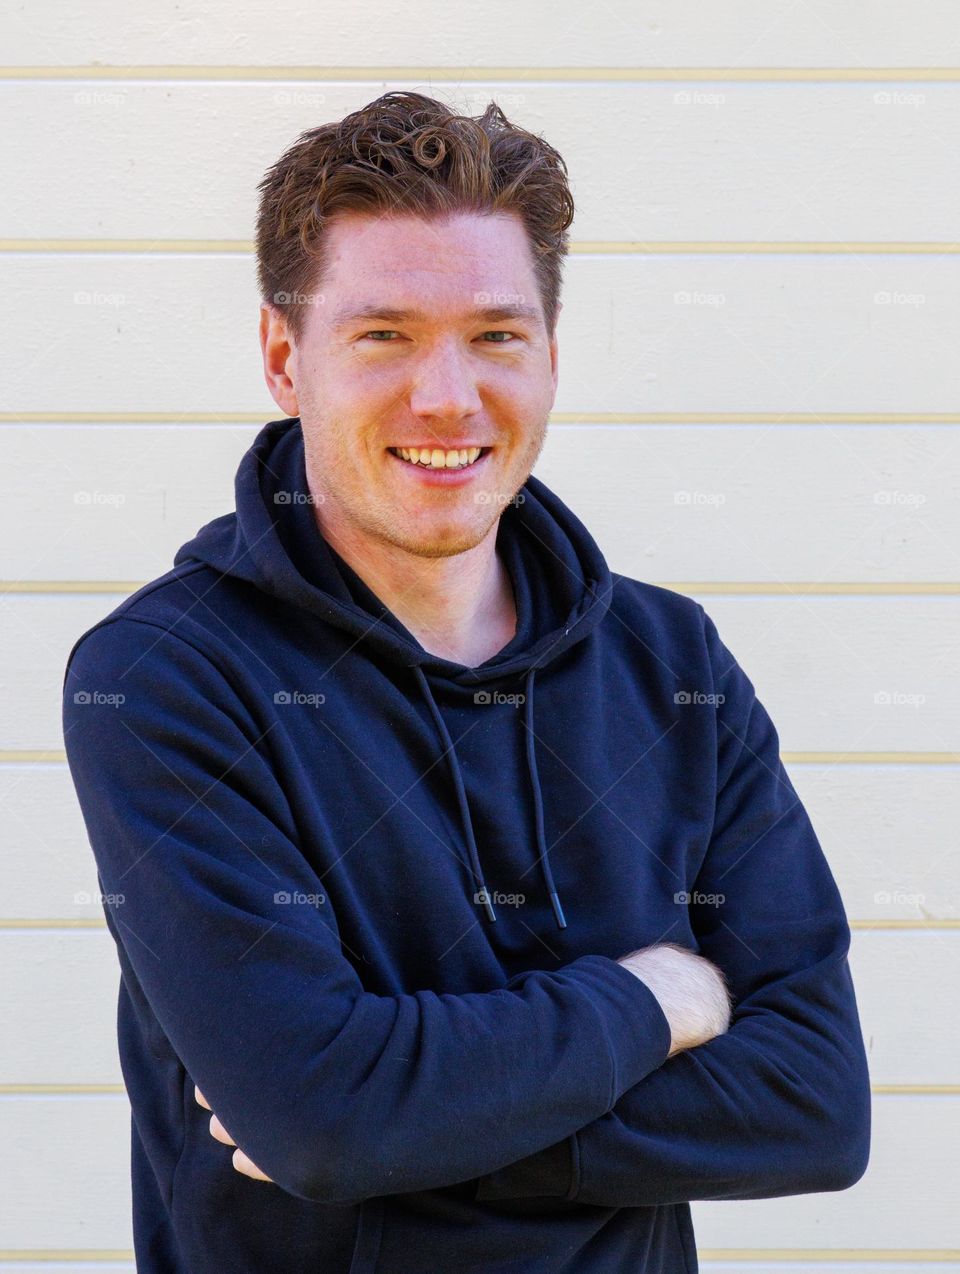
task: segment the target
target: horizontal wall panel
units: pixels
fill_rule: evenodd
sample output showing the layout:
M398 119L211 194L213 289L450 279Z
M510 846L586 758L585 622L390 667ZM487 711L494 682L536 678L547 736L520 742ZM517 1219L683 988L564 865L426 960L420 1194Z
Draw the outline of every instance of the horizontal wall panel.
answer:
M137 1274L134 1264L121 1261L112 1261L103 1264L83 1259L85 1249L76 1249L71 1255L75 1254L79 1260L58 1260L53 1256L39 1263L25 1262L0 1254L0 1269L6 1274ZM36 1254L39 1249L29 1249L31 1255ZM897 1274L900 1274L901 1267L897 1267ZM907 1267L902 1267L905 1273Z
M790 777L810 817L840 889L848 916L856 920L960 919L960 855L957 851L956 829L960 824L960 771L957 766L791 764Z
M23 919L103 919L95 862L89 844L82 815L66 763L0 764L0 853L6 866L6 882L0 920Z
M960 709L960 596L887 597L835 596L806 597L705 595L696 598L716 623L720 636L751 680L779 730L781 751L957 751ZM114 610L121 600L113 594L35 594L0 595L0 659L6 675L0 687L0 715L4 720L3 750L62 748L61 696L66 659L74 642L88 627ZM644 653L638 642L638 662Z
M559 329L560 363L556 411L667 411L934 412L955 410L960 390L960 362L953 356L960 337L960 256L636 256L611 254L570 258ZM8 303L0 316L0 411L152 411L227 412L276 410L263 381L253 258L246 254L145 256L90 254L9 255L2 260ZM492 259L487 292L523 291Z
M908 9L884 5L882 23L869 0L853 0L839 7L822 0L772 6L737 0L725 6L723 21L706 21L698 0L647 0L640 11L626 0L606 0L601 11L575 4L534 0L521 7L498 0L457 13L456 41L449 25L450 9L440 0L418 0L413 20L385 27L370 21L369 12L321 0L307 8L287 2L266 9L251 0L232 5L217 0L188 22L174 0L155 0L148 9L133 13L118 0L102 0L84 21L78 12L8 18L4 54L6 65L96 63L174 63L222 65L362 65L451 66L462 74L484 65L529 66L752 66L872 66L951 65L960 55L955 12L947 0L922 0Z
M130 1104L125 1092L116 1095L0 1096L0 1143L5 1147L0 1166L0 1187L4 1203L3 1246L7 1249L132 1249L130 1161Z
M874 1101L871 1158L866 1175L851 1189L768 1200L700 1202L691 1205L699 1249L767 1247L955 1249L957 1245L957 1230L953 1206L955 1145L960 1126L960 1097L880 1096Z
M511 120L550 141L566 160L577 212L570 236L578 241L803 241L949 241L956 238L957 177L950 161L960 142L959 83L737 83L683 80L649 83L543 83L525 80L522 66L508 81L427 86L425 90L464 114L478 114L492 97ZM342 83L321 81L0 81L0 108L30 117L31 129L10 130L0 145L7 167L36 174L32 181L9 183L0 212L0 238L253 240L260 178L301 132L358 110L387 88L425 88L408 82Z
M822 1251L819 1260L794 1259L795 1249L779 1245L776 1251L784 1256L783 1260L769 1259L761 1250L753 1259L740 1253L733 1259L699 1259L700 1274L774 1274L848 1274L932 1274L960 1274L960 1261L942 1260L937 1256L915 1260L885 1260L866 1255L861 1259L849 1260L837 1259L830 1250Z
M865 1177L848 1191L742 1202L692 1204L698 1249L800 1248L945 1249L956 1245L952 1184L956 1142L960 1134L960 1097L884 1097L875 1101L871 1164ZM124 1095L114 1098L8 1098L0 1101L0 1140L5 1148L2 1167L4 1198L10 1220L4 1231L7 1248L131 1248L129 1169L129 1105ZM225 1171L231 1171L228 1149L224 1148ZM49 1206L51 1196L58 1200L56 1209Z
M841 892L848 916L857 921L891 921L960 920L960 855L956 851L956 829L960 822L960 784L956 765L791 764L790 776L815 828ZM66 764L0 764L0 845L8 881L0 920L103 920L94 860Z
M37 425L0 426L0 447L6 460L0 473L0 579L115 580L146 581L168 570L177 549L208 521L235 508L234 475L243 454L252 443L260 425L135 426ZM284 412L275 406L263 420L283 418Z
M137 1274L134 1264L123 1261L112 1260L108 1263L101 1263L84 1259L84 1249L75 1249L70 1252L71 1256L77 1256L77 1260L59 1260L52 1254L40 1263L25 1262L0 1253L0 1269L6 1274ZM44 1255L40 1249L29 1249L30 1255Z
M957 751L960 735L960 599L948 597L901 598L831 597L788 599L702 595L698 598L733 656L746 672L777 727L782 751Z
M0 994L0 1008L11 1031L0 1064L0 1084L122 1083L117 1056L115 1019L119 966L113 939L106 929L68 930L0 929L0 948L7 968L17 968L17 977L6 981ZM960 1085L960 930L896 931L853 930L850 959L873 1084ZM57 1013L50 1013L52 999Z
M609 425L552 423L534 473L569 505L596 538L614 570L634 578L682 581L956 581L960 570L960 426L831 425ZM148 580L168 568L177 549L207 521L233 509L235 467L259 430L257 425L10 425L0 429L0 579ZM263 421L283 416L277 407Z
M0 947L7 969L16 969L16 975L0 981L0 1008L6 1036L0 1063L0 1084L123 1084L117 1048L117 1002L121 974L115 945L106 928L75 931L0 929Z

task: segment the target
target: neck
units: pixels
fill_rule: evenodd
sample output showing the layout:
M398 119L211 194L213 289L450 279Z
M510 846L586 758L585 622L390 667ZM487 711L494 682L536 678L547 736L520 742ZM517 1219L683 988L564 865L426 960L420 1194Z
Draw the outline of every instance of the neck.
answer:
M349 529L337 534L320 521L320 506L315 506L321 532L362 580L430 653L473 668L499 652L515 635L517 624L516 607L509 572L495 549L498 521L479 544L461 553L444 557L420 557L392 544L373 540Z

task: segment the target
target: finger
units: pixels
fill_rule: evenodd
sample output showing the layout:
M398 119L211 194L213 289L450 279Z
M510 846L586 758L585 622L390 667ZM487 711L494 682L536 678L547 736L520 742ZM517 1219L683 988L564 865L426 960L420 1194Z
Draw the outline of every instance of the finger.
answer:
M195 1086L195 1099L197 1103L209 1110L212 1109L196 1084Z
M237 1171L254 1179L269 1182L273 1181L255 1165L243 1151L237 1148L232 1156L233 1166Z
M232 1139L227 1131L219 1120L216 1115L212 1115L209 1124L209 1130L212 1136L221 1143L226 1145L235 1146L236 1142Z

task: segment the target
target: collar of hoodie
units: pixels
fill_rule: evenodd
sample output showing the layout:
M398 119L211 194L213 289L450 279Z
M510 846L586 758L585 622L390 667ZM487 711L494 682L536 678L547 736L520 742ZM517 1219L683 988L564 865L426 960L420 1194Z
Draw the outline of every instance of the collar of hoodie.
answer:
M337 559L319 531L312 511L300 419L296 417L273 421L263 427L241 461L235 478L236 511L210 521L175 554L174 565L199 559L222 573L241 579L352 634L368 656L410 668L432 718L453 780L472 874L471 891L479 896L489 923L497 917L486 886L458 757L430 685L431 678L467 687L522 674L524 681L525 754L531 790L538 862L559 928L567 923L552 874L544 826L544 800L537 769L534 703L536 676L592 632L608 611L614 580L601 551L584 526L553 492L531 475L500 516L497 545L508 550L514 570L536 570L543 607L531 605L528 581L515 578L532 613L522 640L514 639L496 655L473 669L430 653L392 616L377 616L355 602L336 564Z

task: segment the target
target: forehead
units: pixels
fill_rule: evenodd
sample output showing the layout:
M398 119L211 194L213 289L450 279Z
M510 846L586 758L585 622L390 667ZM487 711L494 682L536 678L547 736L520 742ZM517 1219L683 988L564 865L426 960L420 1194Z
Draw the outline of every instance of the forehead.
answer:
M532 259L525 227L518 215L510 213L460 213L428 218L412 215L382 215L351 213L335 215L327 227L328 283L348 287L355 285L359 277L401 290L406 287L441 287L446 280L483 290L486 286L516 291L522 280L532 279Z

